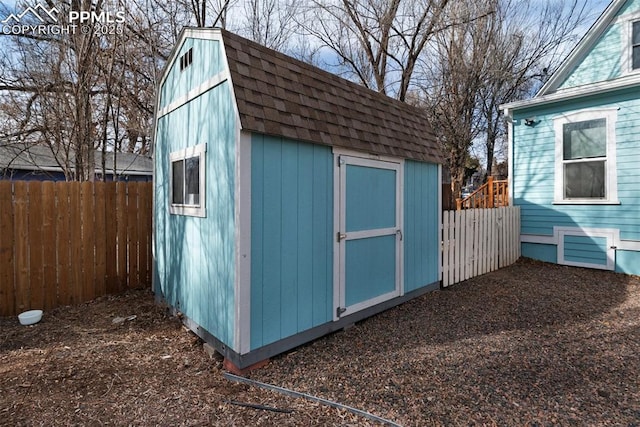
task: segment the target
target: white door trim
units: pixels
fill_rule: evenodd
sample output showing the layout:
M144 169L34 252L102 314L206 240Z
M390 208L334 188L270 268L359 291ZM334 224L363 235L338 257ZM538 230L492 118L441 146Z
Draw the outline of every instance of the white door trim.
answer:
M334 149L334 233L333 237L334 247L334 305L333 318L336 322L341 316L345 316L404 294L403 275L403 208L404 161L400 159L383 158L376 156L340 149ZM392 292L346 307L345 278L345 241L373 237L383 236L396 234L396 289ZM346 227L346 164L396 171L396 227L371 230L365 230L345 233Z

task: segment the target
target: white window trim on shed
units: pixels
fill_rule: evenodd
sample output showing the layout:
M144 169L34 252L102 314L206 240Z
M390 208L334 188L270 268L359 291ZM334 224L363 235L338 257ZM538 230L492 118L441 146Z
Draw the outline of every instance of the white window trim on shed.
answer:
M568 113L554 118L555 146L555 168L554 191L554 204L579 204L583 205L596 204L619 204L617 186L616 136L615 132L618 108L607 108L603 109L594 109ZM565 198L564 158L564 124L588 121L606 119L606 136L605 177L605 198Z
M170 178L169 193L169 210L171 214L200 217L206 217L206 199L205 194L206 183L205 166L206 142L198 145L189 147L173 152L169 153L169 174ZM174 187L173 182L174 178L173 173L173 163L179 161L196 157L199 159L199 199L198 203L189 204L186 199L182 204L173 203L174 197L173 191ZM186 174L183 173L183 179L185 179ZM187 186L183 184L183 189ZM184 197L188 196L185 192Z

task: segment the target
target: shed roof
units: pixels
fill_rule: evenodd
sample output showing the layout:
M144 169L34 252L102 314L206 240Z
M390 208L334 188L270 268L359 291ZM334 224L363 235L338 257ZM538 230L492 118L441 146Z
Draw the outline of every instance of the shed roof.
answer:
M213 29L221 34L230 71L242 128L249 131L286 137L321 144L346 148L382 155L442 163L442 157L438 143L424 111L403 102L396 100L281 53L224 30Z

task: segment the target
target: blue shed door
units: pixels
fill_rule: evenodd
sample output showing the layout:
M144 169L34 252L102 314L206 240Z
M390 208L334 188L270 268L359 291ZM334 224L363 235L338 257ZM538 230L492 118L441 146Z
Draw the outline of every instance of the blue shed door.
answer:
M338 159L339 177L336 183L339 187L338 219L339 227L336 238L338 250L338 274L338 306L335 314L336 318L353 313L397 296L401 294L401 219L401 194L400 187L401 177L400 164L396 163L342 155Z

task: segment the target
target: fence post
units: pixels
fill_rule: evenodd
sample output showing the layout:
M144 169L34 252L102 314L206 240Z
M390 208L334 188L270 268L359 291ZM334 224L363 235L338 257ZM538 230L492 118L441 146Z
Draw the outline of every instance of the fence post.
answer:
M489 198L488 203L488 208L493 208L495 207L494 200L494 189L493 176L489 176L488 178L488 182L487 182Z

